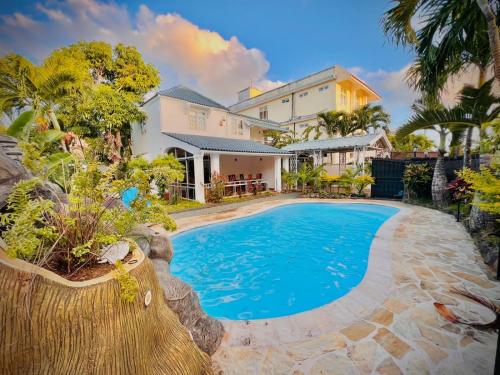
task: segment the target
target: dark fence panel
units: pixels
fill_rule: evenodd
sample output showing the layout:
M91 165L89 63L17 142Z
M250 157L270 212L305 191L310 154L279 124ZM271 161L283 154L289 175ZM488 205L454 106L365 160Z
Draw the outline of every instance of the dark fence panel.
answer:
M437 158L421 158L401 159L397 160L393 159L388 159L376 158L372 160L372 175L375 179L375 184L371 186L371 196L375 198L401 198L401 194L403 190L403 184L402 179L405 168L407 164L417 164L428 163L433 169L436 162ZM445 170L449 182L456 177L455 172L463 167L463 158L445 158ZM472 159L472 169L479 169L479 156L474 155Z

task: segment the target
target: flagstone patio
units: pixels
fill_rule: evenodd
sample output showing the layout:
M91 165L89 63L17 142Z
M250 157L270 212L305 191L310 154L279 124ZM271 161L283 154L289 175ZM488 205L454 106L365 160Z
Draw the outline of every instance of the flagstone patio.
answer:
M467 232L453 217L435 210L394 202L366 200L347 201L335 200L331 203L378 203L397 207L402 210L380 228L372 244L368 269L362 283L343 298L314 310L282 318L248 321L223 321L226 331L222 345L213 357L215 367L227 374L447 374L493 374L497 335L491 331L487 332L447 322L435 310L433 303L438 302L445 304L459 315L470 320L489 321L494 317L489 310L450 291L451 287L462 287L498 302L500 298L500 283L488 279L481 265L482 260ZM178 219L179 232L208 223L227 220L256 213L281 204L315 201L310 199L295 199L254 204L221 213Z

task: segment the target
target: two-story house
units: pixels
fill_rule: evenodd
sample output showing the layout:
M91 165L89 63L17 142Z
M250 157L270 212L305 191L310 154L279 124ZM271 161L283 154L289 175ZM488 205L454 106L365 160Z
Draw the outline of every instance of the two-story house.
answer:
M177 86L167 90L160 91L142 105L142 110L147 114L147 121L132 127L132 151L135 156L141 155L149 159L165 153L173 153L185 166L185 179L177 185L184 198L205 202L205 189L210 182L213 172L228 177L228 192L248 193L258 186L277 191L281 191L281 180L282 158L285 158L284 167L288 167L289 152L266 145L264 131L268 129L283 131L278 123L265 119L256 118L243 114L232 113L224 106L184 86Z
M366 104L382 99L379 95L364 82L340 66L337 65L263 93L254 87L246 88L238 93L238 102L228 108L234 113L242 114L278 122L283 129L295 133L296 138L300 139L305 129L318 124L318 114L334 110L349 112ZM384 132L373 135L354 134L341 140L336 136L329 140L326 135L321 136L321 141L302 142L284 148L295 152L296 157L314 156L315 164L324 164L328 172L332 174L340 174L345 168L364 163L364 161L376 156L385 156L390 152L391 146Z

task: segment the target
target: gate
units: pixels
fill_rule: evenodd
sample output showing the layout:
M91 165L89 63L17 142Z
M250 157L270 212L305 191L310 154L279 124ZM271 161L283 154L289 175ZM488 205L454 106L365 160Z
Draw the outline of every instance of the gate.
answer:
M433 158L391 159L376 158L372 160L372 175L375 179L375 184L371 186L371 196L374 198L387 198L391 199L398 198L402 198L402 193L404 189L404 185L402 180L404 171L407 164L418 164L427 163L433 169L437 159ZM446 173L448 181L453 180L456 176L454 172L462 168L463 162L463 158L445 158L444 163ZM479 155L472 155L472 169L479 170Z

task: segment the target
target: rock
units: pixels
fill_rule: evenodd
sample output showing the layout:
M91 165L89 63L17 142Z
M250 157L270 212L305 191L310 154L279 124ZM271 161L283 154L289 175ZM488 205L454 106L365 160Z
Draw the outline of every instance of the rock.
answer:
M381 325L388 326L393 323L393 313L384 308L379 308L375 310L374 310L370 316L368 318L370 321L381 324Z
M348 338L353 341L358 341L363 338L367 336L377 328L372 324L361 321L353 324L339 331L343 334Z
M421 340L417 340L419 341L416 341L418 346L423 349L430 358L431 359L433 363L437 364L447 357L448 357L448 353L447 352L432 344L426 341Z
M22 155L21 151L17 148L17 140L8 136L0 136L0 208L6 205L6 200L9 195L12 188L18 181L30 178L31 174L21 163Z
M150 241L150 253L149 258L155 258L164 259L170 262L173 256L173 249L171 241L169 237L166 233L155 233L152 237Z
M346 343L342 336L336 333L331 333L325 335L292 343L285 348L288 355L293 359L297 361L302 361L311 358L319 356L326 353L342 349L346 347Z
M373 339L379 344L390 354L395 357L399 359L403 358L412 348L393 333L385 328L380 328L377 332Z
M144 224L140 224L135 226L131 232L128 235L134 239L149 258L154 259L162 259L170 262L173 256L173 248L168 233L164 230L159 228L156 230Z
M357 372L351 360L342 355L338 355L331 353L320 357L313 366L310 371L310 375L337 375L354 374Z
M124 259L127 255L129 253L130 247L129 243L126 241L119 241L115 243L104 247L101 251L101 256L98 262L103 263L107 262L111 264L115 264L116 262Z
M224 333L224 329L222 323L216 319L208 316L202 309L197 295L188 284L170 274L168 270L168 261L161 259L154 259L153 261L157 275L164 292L164 296L168 306L178 315L180 321L191 333L194 341L200 349L210 355L216 351L220 344Z
M398 366L396 364L392 359L393 358L387 358L383 361L382 361L376 369L376 372L383 375L401 375L402 373Z

